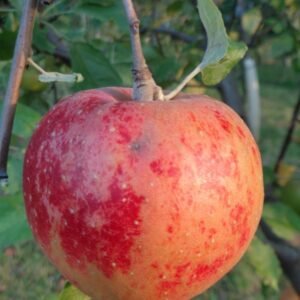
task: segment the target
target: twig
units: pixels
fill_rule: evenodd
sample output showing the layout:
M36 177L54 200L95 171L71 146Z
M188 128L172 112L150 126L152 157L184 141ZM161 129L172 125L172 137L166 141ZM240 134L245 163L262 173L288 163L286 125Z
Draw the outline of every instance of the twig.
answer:
M200 64L188 75L187 76L174 90L165 96L165 100L167 101L172 99L173 98L186 86L188 82L201 72L201 64Z
M246 121L245 118L245 113L243 103L243 97L239 89L238 90L237 80L234 72L230 72L228 76L221 81L217 86L217 88L221 96L221 97L224 101L226 103L232 108Z
M150 32L151 32L168 35L169 36L173 39L181 41L187 43L194 43L200 41L200 37L192 36L189 35L179 31L174 30L173 28L166 27L160 26L162 27L154 28L145 28L147 27L142 28L141 33ZM203 47L204 49L204 44Z
M41 0L41 3L44 5L49 5L53 3L54 2L56 1L54 0Z
M53 2L57 1L55 0L40 0L39 3L38 7L38 11L41 12L48 6L52 4L53 4Z
M63 41L49 25L47 28L47 37L50 42L55 46L54 55L58 56L61 59L67 64L70 65L70 52L67 46Z
M59 98L58 95L57 87L55 82L54 82L51 87L51 89L53 92L53 104L56 104L57 103Z
M299 116L300 112L300 96L299 94L297 102L294 109L292 117L286 136L284 140L279 154L274 168L274 173L277 174L281 162L284 157L292 139L292 136L296 126L297 120Z
M260 226L262 230L272 246L280 262L282 267L285 274L289 279L299 296L300 294L300 249L292 245L287 241L277 236L266 223L262 219ZM300 112L300 94L294 109L293 115L286 135L285 137L280 151L274 168L274 173L277 174L280 164L284 157L292 140L292 136L295 129L298 117ZM274 193L274 189L277 185L276 179L266 188L266 193L265 202L274 202L278 201L278 200Z
M289 279L299 296L300 294L300 250L289 243L285 240L277 236L268 225L265 221L261 220L260 227L268 241L272 246L280 262L285 274Z
M22 14L18 35L15 47L12 65L6 92L4 99L3 107L0 130L0 180L7 180L7 164L9 147L16 106L19 96L19 90L24 70L27 62L27 58L30 56L32 39L32 33L34 24L34 20L37 8L38 2L37 0L26 0L23 5Z
M37 64L32 60L33 59L29 57L27 60L30 65L31 65L38 71L42 74L45 74L48 73Z
M130 33L131 43L133 58L133 71L132 69L133 77L133 99L136 100L150 101L155 100L163 100L163 94L161 88L157 86L147 65L143 54L141 42L140 37L139 26L140 22L138 18L133 5L132 0L123 0L123 3L130 28Z

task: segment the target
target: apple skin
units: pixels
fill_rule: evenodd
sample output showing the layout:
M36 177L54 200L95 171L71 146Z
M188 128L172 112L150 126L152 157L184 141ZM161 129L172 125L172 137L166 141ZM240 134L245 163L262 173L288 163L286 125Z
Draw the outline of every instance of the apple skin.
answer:
M239 116L223 103L203 95L192 96L182 95L171 101L136 102L131 99L132 90L125 88L106 88L80 92L61 101L43 118L32 137L25 156L23 185L27 216L35 237L44 252L63 275L88 295L99 300L156 300L160 299L187 300L203 292L228 272L239 260L246 250L257 228L261 216L263 201L263 185L261 159L257 146L250 132Z

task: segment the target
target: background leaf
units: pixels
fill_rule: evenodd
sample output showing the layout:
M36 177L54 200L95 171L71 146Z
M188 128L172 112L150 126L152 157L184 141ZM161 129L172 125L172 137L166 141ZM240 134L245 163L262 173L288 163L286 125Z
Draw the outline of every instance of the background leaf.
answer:
M81 291L74 286L69 283L67 283L64 288L59 297L58 300L90 300L92 299L81 292Z
M113 21L117 25L121 31L126 31L127 33L129 29L126 17L125 16L122 2L118 0L107 0L105 1L82 1L72 10L75 12L80 14L84 14L95 19L99 20L103 22Z
M9 60L11 59L13 55L14 47L17 35L17 32L8 31L4 31L0 33L0 46L1 44L0 51L0 60Z
M15 245L30 239L33 238L27 222L22 201L22 194L14 194L16 195L3 196L1 197L0 206L0 250L11 245Z
M293 209L286 205L277 201L276 203L269 203L265 204L263 213L263 217L265 221L269 224L276 234L283 238L287 239L292 240L296 239L299 235L300 229L300 217Z
M21 103L18 103L16 111L16 115L14 121L13 130L13 134L19 137L25 138L29 138L31 136L34 129L41 117L41 114L34 110L28 106ZM2 102L0 102L0 115L2 112Z
M258 7L254 8L245 12L242 17L242 25L245 32L247 32L248 35L254 34L258 28L261 23L262 19L262 15Z
M71 45L71 54L72 68L74 72L83 74L84 80L82 83L76 84L75 88L79 90L84 89L95 88L114 85L118 86L122 84L122 80L121 77L101 51L87 44L79 43L75 43Z
M256 236L252 241L251 245L248 249L246 256L250 263L254 268L256 273L261 279L265 285L269 286L274 289L278 290L278 284L282 273L281 269L280 264L273 250L270 245L263 242Z
M265 41L265 43L261 46L260 50L261 54L265 59L272 60L278 59L282 56L287 54L293 50L295 45L293 37L288 33L283 33L283 34L276 36Z

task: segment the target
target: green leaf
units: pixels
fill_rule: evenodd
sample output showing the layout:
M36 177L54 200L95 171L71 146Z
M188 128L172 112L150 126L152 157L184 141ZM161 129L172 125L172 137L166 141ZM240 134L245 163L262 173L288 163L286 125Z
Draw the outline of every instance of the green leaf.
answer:
M0 51L0 60L9 60L11 59L13 55L14 47L17 35L17 33L16 32L8 31L4 31L0 33L0 46L1 44Z
M22 194L14 194L16 195L2 196L0 198L0 250L5 248L11 245L15 245L19 243L23 242L32 238L31 232L27 222L24 210L22 203Z
M59 297L58 300L91 300L91 298L84 294L78 289L69 283L67 283L64 288Z
M33 131L41 117L41 115L36 111L25 105L21 103L18 103L16 111L16 115L14 121L13 130L13 134L20 137L25 138L29 138L32 134ZM2 103L0 103L0 115L2 112Z
M22 11L23 5L23 1L21 0L11 0L9 1L11 5L17 9L17 10Z
M292 65L295 71L296 72L300 72L300 51L299 51L300 49L298 49L297 53L295 54L293 58Z
M252 242L246 254L246 257L255 270L255 272L266 286L268 286L276 290L278 289L278 285L282 272L279 262L273 250L270 245L264 243L256 236L252 241Z
M116 23L120 30L124 31L128 31L129 29L126 17L125 17L123 5L121 1L117 0L108 0L104 1L101 1L101 3L94 1L81 1L78 5L74 7L73 11L82 15L83 14L95 19L99 20L103 22L112 21Z
M226 77L230 72L233 67L237 64L239 60L243 58L247 50L245 43L230 41L228 50L223 58L217 63L208 65L207 67L202 70L202 79L204 84L209 85L214 85L218 83Z
M221 13L217 7L212 0L198 0L198 9L200 17L207 34L207 48L201 64L203 69L208 65L217 63L224 57L227 51L229 43L226 31L222 17Z
M32 133L40 119L41 119L41 114L34 110L28 106L21 103L18 103L16 111L16 115L14 123L13 132L14 134L22 137L27 138L31 137Z
M300 228L300 217L293 209L286 205L277 201L276 203L269 204L269 203L264 206L263 217L265 221L269 224L276 234L282 237L287 239L292 240L299 236Z
M180 0L174 2L169 5L168 6L166 10L169 15L174 15L175 17L175 15L180 13L183 10L184 2Z
M165 85L169 83L169 84L175 81L175 77L179 70L181 66L179 62L174 57L170 57L162 59L161 55L160 57L157 57L157 60L152 69L153 71L154 77L160 85Z
M243 28L248 35L251 36L255 33L262 20L262 15L260 9L261 8L256 7L252 9L243 14L242 19L242 24Z
M20 193L22 189L22 170L24 154L22 150L22 149L15 147L15 151L10 153L8 163L9 184L4 188L4 190L6 194L11 194Z
M39 26L39 24L36 24L35 28L34 26L33 39L33 44L38 50L42 52L51 53L51 54L55 52L55 47L53 43L51 43L48 37L48 30L46 26L44 27Z
M85 89L102 87L107 86L112 86L121 85L122 81L121 77L101 51L87 44L81 43L75 43L71 45L71 54L72 68L74 72L83 74L84 80L82 83L76 84L76 89Z
M226 76L240 59L245 55L247 48L245 44L236 42L230 41L227 35L222 16L218 8L212 0L198 0L198 9L200 17L207 34L207 47L204 56L200 65L204 83L208 85L216 84L226 77Z
M293 50L295 45L293 37L289 34L288 33L284 33L282 34L277 36L273 38L269 39L260 47L260 51L265 59L276 59L289 53Z

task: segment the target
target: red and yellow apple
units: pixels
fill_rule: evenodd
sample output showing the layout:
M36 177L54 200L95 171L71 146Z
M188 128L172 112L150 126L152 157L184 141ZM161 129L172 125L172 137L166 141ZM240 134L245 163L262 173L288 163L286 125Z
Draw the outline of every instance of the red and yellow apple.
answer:
M63 275L93 299L104 300L187 300L204 291L222 277L238 262L252 239L260 220L263 202L263 187L261 158L256 144L246 125L231 109L221 102L205 96L194 96L182 95L171 101L158 101L140 102L131 100L131 89L121 88L106 88L80 92L65 99L57 105L42 119L31 140L26 153L24 167L24 194L28 219L35 237L44 252Z

